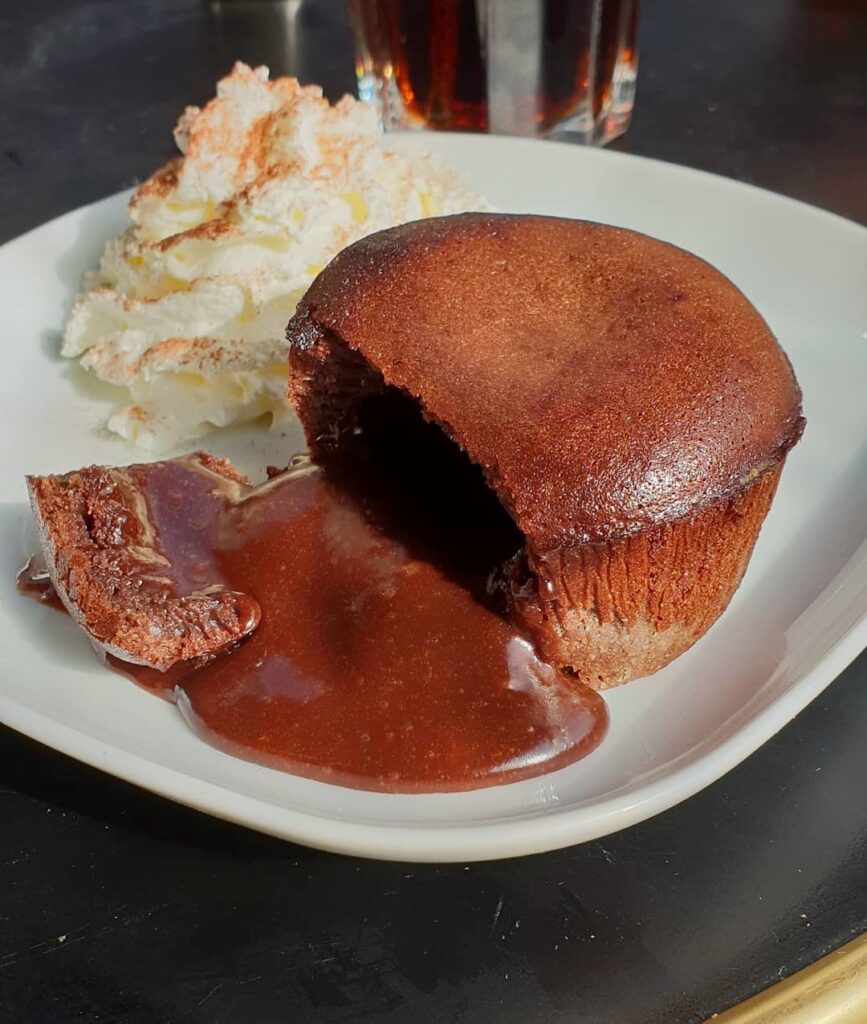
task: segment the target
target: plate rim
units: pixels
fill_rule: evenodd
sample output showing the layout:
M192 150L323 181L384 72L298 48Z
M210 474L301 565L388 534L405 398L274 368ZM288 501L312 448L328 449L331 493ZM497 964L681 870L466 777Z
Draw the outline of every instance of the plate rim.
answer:
M831 218L847 229L867 235L867 223L863 224L834 211L760 185L730 177L697 167L646 155L590 146L579 145L565 141L502 135L443 131L431 132L406 130L389 132L384 137L385 145L395 139L399 145L414 144L423 148L429 139L442 139L462 145L488 145L492 142L518 148L543 146L548 150L553 148L569 152L580 160L611 162L638 162L691 177L698 176L725 188L739 192L747 191L778 203L793 204L804 213L821 218ZM18 243L49 226L92 207L129 197L139 183L86 202L49 218L0 243L0 254L7 247ZM433 149L437 148L440 143L434 142Z
M705 753L686 758L674 770L627 793L581 807L545 814L546 828L539 829L539 815L489 822L451 823L443 825L370 824L284 807L245 793L241 793L95 739L51 717L0 694L0 720L6 726L94 768L184 806L271 836L330 852L397 862L450 863L496 860L552 851L603 837L646 820L692 797L740 764L787 725L844 671L867 645L867 620L866 616L852 624L828 652L808 673L722 742ZM691 780L686 787L671 786L672 778L684 776ZM220 797L228 792L232 798L230 807Z

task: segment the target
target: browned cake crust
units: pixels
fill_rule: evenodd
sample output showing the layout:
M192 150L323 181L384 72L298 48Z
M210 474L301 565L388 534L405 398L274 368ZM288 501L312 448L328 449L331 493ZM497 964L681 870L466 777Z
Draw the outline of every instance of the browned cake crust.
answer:
M744 572L761 525L770 506L782 467L781 462L735 495L712 503L693 515L646 529L614 542L565 546L540 557L529 556L531 572L529 583L514 588L511 605L512 618L534 638L541 657L555 664L572 667L581 680L598 689L650 674L693 645L725 609Z
M158 540L152 535L134 480L137 466L120 469L92 466L61 476L27 476L28 489L43 553L55 590L72 617L88 634L97 648L126 661L166 671L175 662L218 652L240 639L258 625L259 607L249 597L216 586L200 592L178 593L169 577L170 567L160 556ZM226 461L198 452L186 458L217 482L247 483Z
M369 237L343 251L314 282L289 325L290 363L289 395L297 407L315 455L323 456L352 425L360 396L391 385L409 394L478 465L525 537L526 552L513 572L513 613L526 626L543 654L593 685L609 685L655 670L691 645L723 610L739 580L775 489L782 461L803 430L799 390L790 365L760 315L722 274L683 250L626 230L551 218L472 214L413 223Z

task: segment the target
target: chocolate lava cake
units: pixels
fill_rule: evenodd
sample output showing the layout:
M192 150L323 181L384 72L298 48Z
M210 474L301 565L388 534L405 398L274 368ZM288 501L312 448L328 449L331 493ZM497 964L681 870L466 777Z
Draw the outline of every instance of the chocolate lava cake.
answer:
M760 315L733 284L709 264L681 249L628 230L579 221L534 216L467 214L411 223L370 236L342 251L315 280L289 324L289 393L304 426L314 459L325 462L338 456L348 439L376 420L379 434L402 434L408 410L449 440L457 458L469 459L514 526L514 546L498 568L510 616L530 636L543 658L599 689L654 672L691 646L724 610L741 578L776 488L787 452L804 430L799 389L788 360ZM454 502L473 500L456 485ZM438 485L452 487L446 471Z

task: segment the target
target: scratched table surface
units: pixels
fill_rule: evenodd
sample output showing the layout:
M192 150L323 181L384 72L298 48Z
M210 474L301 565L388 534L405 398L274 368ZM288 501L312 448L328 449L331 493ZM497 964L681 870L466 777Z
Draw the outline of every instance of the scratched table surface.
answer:
M725 779L668 813L599 842L531 858L475 865L427 866L365 862L304 849L210 819L83 767L8 730L0 731L0 1023L12 1024L120 1021L129 1024L389 1021L525 1024L557 1021L632 1024L698 1022L822 955L867 928L867 657L863 656L798 719ZM273 5L252 2L210 7L196 0L88 1L8 3L0 39L0 234L4 239L138 180L170 154L169 128L184 103L204 100L235 56L283 71L291 56L304 79L321 81L332 96L353 88L349 29L341 0L304 0L291 47ZM642 60L635 123L616 147L750 181L867 223L867 12L863 2L732 0L724 4L672 0L648 5L641 29Z

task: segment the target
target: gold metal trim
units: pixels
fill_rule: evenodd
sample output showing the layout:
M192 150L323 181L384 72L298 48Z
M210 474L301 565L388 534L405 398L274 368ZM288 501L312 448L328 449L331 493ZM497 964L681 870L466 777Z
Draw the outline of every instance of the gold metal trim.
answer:
M745 1001L709 1019L705 1024L865 1024L867 1020L867 932L813 964Z

